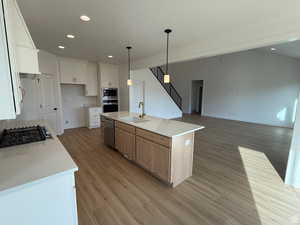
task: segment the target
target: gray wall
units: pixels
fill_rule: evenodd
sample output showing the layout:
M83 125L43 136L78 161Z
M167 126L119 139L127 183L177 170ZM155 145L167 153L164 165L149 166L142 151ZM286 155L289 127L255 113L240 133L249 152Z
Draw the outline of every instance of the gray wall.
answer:
M252 50L227 55L185 62L177 63L170 65L170 72L172 81L174 85L183 98L183 110L186 114L191 112L192 80L204 80L203 101L203 115L209 116L271 125L280 126L292 127L293 123L293 117L295 113L295 106L300 88L300 61L295 59L274 54Z

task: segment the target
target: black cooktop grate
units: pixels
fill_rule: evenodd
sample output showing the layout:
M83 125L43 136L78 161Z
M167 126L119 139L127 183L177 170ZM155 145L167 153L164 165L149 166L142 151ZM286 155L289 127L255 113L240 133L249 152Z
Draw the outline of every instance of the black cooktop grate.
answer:
M45 127L37 126L31 126L33 127L29 127L10 129L4 129L0 140L0 148L3 147L7 147L17 145L25 144L29 143L42 141L46 140L46 131Z

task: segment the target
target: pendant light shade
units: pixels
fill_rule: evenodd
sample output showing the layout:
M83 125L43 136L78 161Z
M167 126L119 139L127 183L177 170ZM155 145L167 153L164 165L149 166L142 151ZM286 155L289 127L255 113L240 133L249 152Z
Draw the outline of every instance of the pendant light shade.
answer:
M164 76L164 83L170 83L170 76L168 72L168 64L169 48L169 35L172 31L171 29L167 29L164 31L167 35L167 47L166 51L167 49L166 54L166 72Z
M166 74L164 76L164 83L170 83L170 75Z
M130 46L125 47L127 48L128 52L128 74L127 85L130 86L132 85L132 81L130 77L130 69L131 71L130 65L131 67L130 62L130 50L133 48Z
M132 80L130 79L127 80L127 85L130 86L132 85Z

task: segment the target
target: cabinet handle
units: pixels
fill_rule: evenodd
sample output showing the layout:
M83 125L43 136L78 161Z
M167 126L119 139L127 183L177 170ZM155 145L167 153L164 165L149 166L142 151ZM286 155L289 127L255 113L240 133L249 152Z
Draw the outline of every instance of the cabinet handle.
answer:
M19 88L21 92L21 102L22 104L24 99L25 93L26 95L25 89L23 89L20 85Z

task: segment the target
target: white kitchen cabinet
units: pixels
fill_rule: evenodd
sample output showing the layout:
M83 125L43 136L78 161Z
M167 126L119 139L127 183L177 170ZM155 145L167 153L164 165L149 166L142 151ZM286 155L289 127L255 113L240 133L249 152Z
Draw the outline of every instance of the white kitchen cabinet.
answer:
M100 114L102 113L102 108L100 107L88 107L86 108L86 112L87 124L88 128L92 129L93 128L97 128L101 126Z
M6 7L8 25L9 23L8 30L9 38L9 42L14 50L14 55L16 67L16 70L20 73L36 74L40 74L38 62L38 52L29 32L24 19L17 4L16 0L4 0Z
M20 108L19 103L20 99L19 94L20 94L19 90L19 86L17 82L17 75L14 71L14 60L9 56L13 56L12 49L7 45L11 43L7 38L10 33L8 33L9 29L9 21L7 18L7 5L5 1L0 6L0 75L1 73L0 80L0 100L1 104L0 109L0 120L9 119L15 119L18 112L19 114ZM5 12L5 14L2 13Z
M38 51L35 46L28 31L27 27L17 4L16 0L1 0L1 17L0 24L1 48L1 69L0 67L1 74L0 85L1 87L0 92L1 100L0 119L15 119L17 115L21 113L21 109L23 94L19 74L21 73L40 74L39 70L37 54Z
M41 49L38 53L38 55L39 69L42 74L54 75L58 75L58 60L57 56L42 50Z
M22 92L19 73L18 68L17 60L16 55L17 57L16 38L17 38L15 34L15 22L14 24L15 19L13 14L15 6L14 5L15 2L10 0L4 0L4 9L6 21L6 25L7 37L9 51L10 67L12 76L12 80L14 89L15 107L16 113L18 116L21 112L21 104L23 96L22 97Z
M60 58L59 61L59 66L61 83L64 84L86 84L87 62L87 61L75 59L67 58Z
M37 49L29 48L21 46L18 46L17 49L17 54L18 70L20 73L31 74L40 74L39 68L38 57L38 51Z
M98 96L98 70L97 65L96 63L88 62L87 67L86 80L85 91L85 95L88 96Z
M77 215L76 196L75 181L73 172L67 172L69 173L54 175L35 182L18 187L10 191L10 190L0 194L0 212L1 224L18 225L41 225L39 224L48 225L77 225L78 223Z
M100 80L101 86L102 88L107 87L119 88L119 67L118 65L108 64L99 63L100 77L101 78Z

